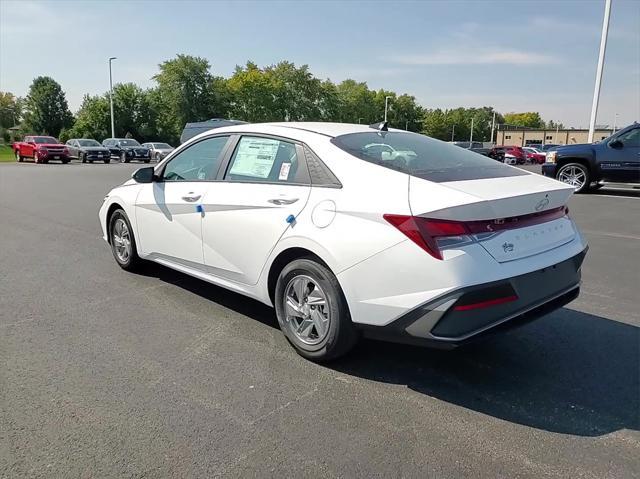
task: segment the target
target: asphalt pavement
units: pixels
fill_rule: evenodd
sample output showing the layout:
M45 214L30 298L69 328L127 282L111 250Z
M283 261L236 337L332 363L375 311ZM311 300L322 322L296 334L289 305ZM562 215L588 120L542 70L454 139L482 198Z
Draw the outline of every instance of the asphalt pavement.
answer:
M119 269L102 237L96 214L106 192L142 165L0 164L0 477L456 477L573 477L640 477L640 195L638 191L602 189L597 195L575 196L568 206L591 245L583 270L582 296L566 307L524 327L451 353L364 340L350 356L327 365L316 365L297 356L279 331L273 310L251 300L159 266L149 265L143 275L127 273Z

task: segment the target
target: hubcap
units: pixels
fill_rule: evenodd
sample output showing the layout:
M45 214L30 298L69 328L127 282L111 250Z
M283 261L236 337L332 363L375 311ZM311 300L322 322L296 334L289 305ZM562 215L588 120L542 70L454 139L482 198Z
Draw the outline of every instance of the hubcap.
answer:
M121 262L126 263L131 255L131 243L129 231L126 223L123 218L118 218L114 224L113 231L113 244L116 255Z
M558 179L563 182L572 186L577 190L578 190L584 186L586 180L586 176L585 172L581 168L573 166L569 166L562 169L558 175Z
M326 295L317 282L308 276L300 275L290 280L285 290L284 306L286 318L285 325L294 336L304 343L310 345L315 345L324 340L329 330L331 316Z

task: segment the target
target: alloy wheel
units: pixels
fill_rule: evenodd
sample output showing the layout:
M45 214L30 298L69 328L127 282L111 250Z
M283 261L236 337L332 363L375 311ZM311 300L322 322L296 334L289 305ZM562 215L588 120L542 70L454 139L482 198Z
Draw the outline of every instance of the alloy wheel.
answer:
M299 275L291 279L284 290L285 325L296 338L307 345L317 345L325 339L329 331L331 316L326 294L317 282L309 276Z
M123 218L118 218L115 222L113 228L113 243L115 252L118 259L123 263L127 263L131 255L131 240L129 230L127 224Z
M577 191L583 188L587 179L587 175L583 168L577 166L569 165L570 166L563 167L558 174L558 180L563 182L574 187L575 190Z

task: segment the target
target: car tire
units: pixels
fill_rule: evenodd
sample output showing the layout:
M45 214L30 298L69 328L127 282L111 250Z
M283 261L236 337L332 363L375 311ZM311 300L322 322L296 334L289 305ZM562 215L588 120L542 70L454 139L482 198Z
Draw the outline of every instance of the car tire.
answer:
M146 159L145 158L144 163L150 163L150 159Z
M359 334L352 322L346 300L336 277L327 267L310 258L305 258L292 261L280 272L275 289L275 303L277 316L280 327L287 339L301 356L314 361L326 361L337 358L347 353L356 344ZM290 315L291 312L298 312L300 316Z
M127 163L126 154L123 150L120 155L120 162L123 163Z
M137 252L135 238L130 223L126 214L123 209L117 209L110 216L108 222L108 227L109 241L114 258L119 266L126 271L135 271L140 268L142 261Z
M105 159L103 160L105 164L109 164L110 163L110 159Z
M161 160L160 155L161 154L157 153L155 155L155 160L156 162L160 162Z
M34 153L34 157L33 155L34 163L38 164L40 163L40 159L37 153L35 151Z
M68 158L64 159L61 160L62 164L68 164L70 161L70 159Z
M583 193L589 190L591 181L589 169L584 165L580 163L567 163L559 168L556 174L556 179L574 187L575 193Z
M16 151L15 154L17 163L18 162L23 162L23 160L24 160L19 151Z

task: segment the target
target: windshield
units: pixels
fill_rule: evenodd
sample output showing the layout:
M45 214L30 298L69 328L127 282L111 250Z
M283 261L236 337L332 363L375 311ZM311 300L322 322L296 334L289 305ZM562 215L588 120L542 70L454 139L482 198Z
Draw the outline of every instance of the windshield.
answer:
M440 182L527 175L524 171L513 168L474 152L419 134L403 132L372 132L341 135L330 140L336 146L359 159L434 182ZM371 148L372 143L377 148Z
M84 147L101 146L96 140L88 139L80 139L82 140L78 140L79 145Z
M140 145L136 140L130 139L122 139L124 140L119 140L119 145L122 146L140 146Z
M172 148L169 144L165 143L154 143L154 148L161 149L170 149Z
M57 139L56 139L52 137L33 137L33 141L37 144L56 144L58 143Z

